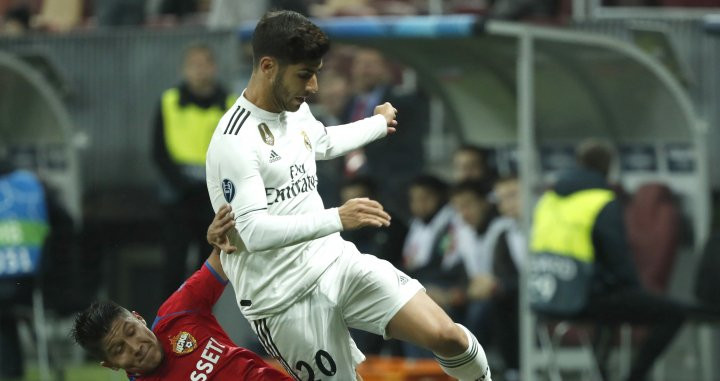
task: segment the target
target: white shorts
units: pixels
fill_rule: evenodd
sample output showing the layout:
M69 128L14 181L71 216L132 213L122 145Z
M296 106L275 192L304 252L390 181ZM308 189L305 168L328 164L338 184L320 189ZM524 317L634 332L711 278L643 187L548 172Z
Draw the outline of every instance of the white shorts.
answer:
M268 354L276 358L295 379L304 381L329 380L355 381L355 369L365 358L351 338L348 327L364 330L388 338L386 328L393 316L416 294L423 289L420 283L398 270L388 262L372 255L360 254L354 249L343 253L321 276L312 292L299 300L283 312L268 318L249 322Z

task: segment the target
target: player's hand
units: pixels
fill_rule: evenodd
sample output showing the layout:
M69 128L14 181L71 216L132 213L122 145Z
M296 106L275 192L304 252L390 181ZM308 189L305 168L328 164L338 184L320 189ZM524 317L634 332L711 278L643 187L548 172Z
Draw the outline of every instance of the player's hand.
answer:
M356 198L349 200L338 209L341 221L343 226L343 230L352 230L368 226L378 227L389 226L391 218L389 214L385 212L382 206L379 202L365 198Z
M235 227L234 214L232 213L230 205L223 205L216 214L207 232L207 241L214 247L228 254L236 251L237 247L232 245L228 236L228 233L232 231Z
M387 130L387 135L394 133L398 124L396 119L398 111L388 101L382 104L375 107L373 116L380 114L384 116L386 120L388 129Z

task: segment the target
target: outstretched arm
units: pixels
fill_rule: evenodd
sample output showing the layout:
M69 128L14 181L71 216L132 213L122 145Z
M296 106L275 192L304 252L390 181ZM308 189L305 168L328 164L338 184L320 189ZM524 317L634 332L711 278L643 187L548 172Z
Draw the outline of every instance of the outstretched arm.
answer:
M247 252L256 252L284 247L322 237L339 231L358 228L364 226L388 226L390 216L382 210L382 206L375 201L364 199L354 199L339 208L323 209L307 213L294 215L273 215L268 213L267 189L260 173L260 164L256 153L251 147L237 138L217 147L215 152L208 152L208 187L213 205L218 210L229 201L235 217L235 227Z
M321 160L331 159L345 154L353 150L361 147L373 141L395 132L397 125L396 117L397 111L390 103L387 102L376 107L373 116L356 122L338 126L325 127L321 136L319 136L317 142L316 159Z

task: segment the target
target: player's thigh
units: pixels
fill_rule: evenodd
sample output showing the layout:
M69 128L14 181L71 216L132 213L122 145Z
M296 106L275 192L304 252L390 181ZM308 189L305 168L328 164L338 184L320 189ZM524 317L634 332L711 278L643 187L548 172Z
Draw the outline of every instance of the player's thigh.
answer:
M372 255L358 253L350 255L344 254L338 261L344 275L341 287L340 305L346 322L348 326L387 337L387 327L390 321L400 310L404 306L420 292L424 290L420 283L396 268L391 264Z
M323 293L323 288L319 284L315 291L299 301L282 313L269 318L252 321L251 325L268 354L277 359L286 370L299 380L308 381L331 380L355 380L355 367L365 359L353 342L341 314L332 298Z

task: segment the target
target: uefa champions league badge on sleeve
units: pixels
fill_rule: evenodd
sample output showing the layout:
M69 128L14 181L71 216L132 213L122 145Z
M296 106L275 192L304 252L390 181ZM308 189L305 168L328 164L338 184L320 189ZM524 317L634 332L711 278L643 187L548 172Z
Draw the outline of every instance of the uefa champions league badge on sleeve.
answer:
M222 188L224 197L226 201L226 202L231 203L234 198L235 194L235 187L232 181L228 179L223 179L222 184Z
M180 356L188 354L194 351L197 347L197 341L189 332L181 331L176 335L170 338L171 348L174 353Z

